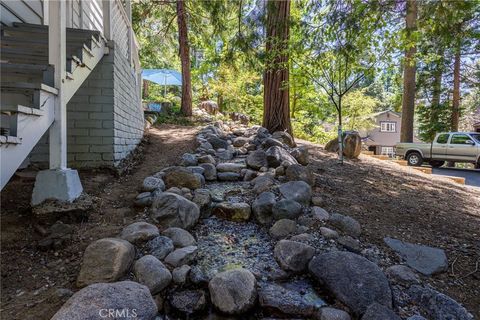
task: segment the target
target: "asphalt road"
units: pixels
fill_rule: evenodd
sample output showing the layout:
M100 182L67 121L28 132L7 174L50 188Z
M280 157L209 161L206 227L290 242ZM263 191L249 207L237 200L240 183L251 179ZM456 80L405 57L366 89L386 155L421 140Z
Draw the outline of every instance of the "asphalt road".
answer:
M434 174L450 176L463 177L465 178L465 184L477 187L480 187L480 171L478 168L477 170L471 169L465 169L443 168L433 168L432 174L433 173Z

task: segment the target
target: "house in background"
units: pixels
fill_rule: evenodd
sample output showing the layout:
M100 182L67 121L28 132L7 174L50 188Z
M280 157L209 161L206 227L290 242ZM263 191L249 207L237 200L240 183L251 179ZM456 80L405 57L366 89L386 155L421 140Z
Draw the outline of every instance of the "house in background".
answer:
M1 185L2 189L19 167L30 163L49 168L37 174L32 200L33 205L48 199L72 201L81 194L82 188L77 171L69 168L109 166L115 167L133 151L143 136L144 121L141 100L141 72L138 54L138 47L131 25L131 0L1 0L1 122L0 139Z
M395 145L400 142L401 114L390 110L379 112L371 115L372 120L373 118L376 126L372 129L367 131L360 131L363 143L367 146L368 150L375 152L373 154L394 156L395 152Z

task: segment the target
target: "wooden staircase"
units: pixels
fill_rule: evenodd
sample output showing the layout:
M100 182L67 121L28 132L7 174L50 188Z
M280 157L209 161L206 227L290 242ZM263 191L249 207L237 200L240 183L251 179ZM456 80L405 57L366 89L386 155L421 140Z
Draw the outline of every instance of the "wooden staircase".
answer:
M15 23L11 26L1 26L0 53L1 88L0 115L1 119L0 134L1 189L2 189L54 121L54 106L55 98L58 92L54 87L54 67L48 64L48 26L20 23ZM75 29L66 29L66 64L65 87L64 91L66 102L68 102L102 58L108 52L107 43L98 31Z

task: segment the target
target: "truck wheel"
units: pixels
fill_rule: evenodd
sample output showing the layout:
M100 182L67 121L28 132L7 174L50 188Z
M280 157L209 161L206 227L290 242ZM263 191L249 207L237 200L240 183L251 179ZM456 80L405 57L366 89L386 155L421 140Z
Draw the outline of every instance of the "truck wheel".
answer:
M434 168L438 168L444 165L445 163L445 161L437 160L433 160L428 163Z
M408 165L413 166L421 166L423 162L423 160L421 154L418 152L412 152L410 153L409 153L406 159L408 163Z

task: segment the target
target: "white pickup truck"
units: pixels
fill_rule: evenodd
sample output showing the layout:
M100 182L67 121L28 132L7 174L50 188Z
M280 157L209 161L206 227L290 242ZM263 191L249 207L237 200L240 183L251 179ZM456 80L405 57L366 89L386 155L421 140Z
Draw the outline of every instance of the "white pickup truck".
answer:
M421 166L424 162L428 162L433 167L440 167L447 161L469 163L473 163L478 170L480 167L480 133L476 132L469 133L467 132L450 132L446 133L438 133L432 143L400 143L396 145L396 155L402 157L412 166Z

